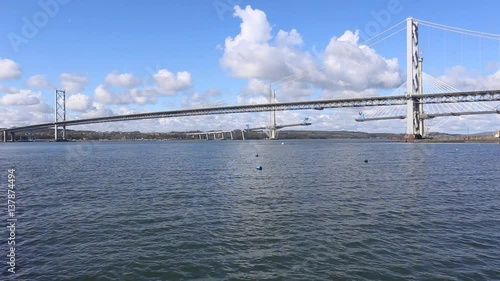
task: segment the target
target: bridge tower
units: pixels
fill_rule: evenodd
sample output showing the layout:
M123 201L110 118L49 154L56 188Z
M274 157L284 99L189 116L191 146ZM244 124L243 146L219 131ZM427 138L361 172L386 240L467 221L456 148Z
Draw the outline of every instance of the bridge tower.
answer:
M55 112L54 135L55 141L58 141L58 129L59 127L58 122L66 121L66 117L65 96L65 90L57 90L56 88L55 93ZM66 127L65 125L62 125L62 140L66 139L65 135L65 131Z
M411 17L407 19L407 80L406 78L407 113L406 117L407 123L407 127L405 139L409 139L422 138L424 134L424 124L421 118L423 111L422 97L417 97L422 94L422 61L424 60L419 57L418 39L418 22L414 21Z
M270 122L269 135L269 139L273 140L277 139L276 117L276 112L274 109L270 114ZM270 88L270 101L271 103L275 103L276 101L276 91L271 89L271 86Z

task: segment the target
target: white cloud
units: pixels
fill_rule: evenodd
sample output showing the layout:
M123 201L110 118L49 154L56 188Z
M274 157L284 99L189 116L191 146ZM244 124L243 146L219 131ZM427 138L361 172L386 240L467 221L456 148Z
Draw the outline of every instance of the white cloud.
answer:
M334 89L346 89L358 91L362 91L371 88L393 88L399 86L402 82L397 58L387 59L376 53L377 52L373 49L363 45L358 45L359 38L358 31L355 32L347 31L339 38L333 37L324 52L324 63L325 65L324 72L328 78L326 82L327 88Z
M165 95L173 95L177 92L189 88L192 84L191 77L190 73L186 71L178 72L175 74L166 69L161 69L153 75L153 77L158 86L158 93Z
M20 90L14 87L9 87L0 85L0 92L10 94L18 93Z
M248 96L257 95L268 95L269 97L269 92L270 88L268 83L266 83L262 80L253 78L249 78L248 81L246 88L243 90L243 94Z
M241 78L252 78L276 80L292 74L286 63L287 57L292 57L297 53L294 50L282 49L272 46L269 42L272 38L271 31L271 27L264 12L260 10L254 9L249 6L243 9L236 5L234 16L239 17L242 21L239 34L233 38L229 37L225 40L223 57L220 62L222 67L229 70L234 77ZM281 33L279 40L281 42L286 42L286 33ZM291 63L292 59L288 59Z
M114 73L110 73L105 77L105 82L114 86L126 88L133 88L140 84L142 81L140 78L128 73L118 74Z
M68 109L82 112L87 111L90 107L91 109L91 101L89 96L82 94L76 94L69 96L69 97L66 101L66 106Z
M20 77L22 73L20 67L17 63L12 60L5 58L0 58L0 80L4 80L15 79L20 78Z
M119 115L126 115L139 113L144 112L146 111L141 111L133 110L129 108L123 107L121 107L117 109L116 112Z
M8 93L0 97L0 127L5 127L29 125L50 122L53 118L53 108L49 105L42 102L42 93L38 91L34 91L26 89L18 89L11 87L0 87L0 91Z
M41 102L41 103L30 105L26 106L29 112L41 113L48 114L53 118L54 114L54 109L50 105ZM33 124L35 124L34 122Z
M61 75L60 73L61 84L61 88L65 90L67 94L74 93L79 93L84 90L84 89L88 83L88 79L89 78L69 73L62 73Z
M142 105L147 104L152 104L156 103L158 94L158 90L155 88L147 88L139 89L135 88L124 91L119 93L115 93L110 90L107 86L103 85L99 85L94 91L94 99L100 103L105 104L138 104Z
M93 103L91 106L91 110L88 111L81 114L80 117L85 118L92 118L99 117L110 116L114 115L113 111L102 104L98 103Z
M279 88L279 92L276 92L276 99L278 102L295 101L304 100L308 100L310 96L314 93L314 91L309 84L304 82L298 81L290 81L292 82L285 83Z
M249 79L248 89L263 91L255 87L260 83L254 80L266 81L261 84L277 81L282 81L281 86L275 84L274 87L286 89L284 100L306 98L314 93L308 86L302 83L307 83L316 88L329 91L340 90L362 91L372 88L390 88L399 86L402 82L397 58L389 59L383 57L367 46L359 45L359 37L358 32L346 31L342 36L332 38L323 53L318 54L323 61L323 65L318 64L310 52L302 50L301 47L304 43L302 37L296 29L292 29L290 32L279 30L274 38L271 32L271 27L264 12L246 5L245 10L236 5L234 15L241 19L240 33L233 38L229 37L225 40L223 56L220 61L221 67L230 71L233 77ZM282 79L290 76L295 77L289 85Z
M269 103L269 97L264 96L260 95L256 96L252 96L248 97L244 95L239 95L237 98L237 104L260 104Z
M40 103L41 96L41 92L34 92L30 90L21 90L17 93L11 94L5 94L4 96L0 97L0 105L16 106L27 105L35 105Z
M278 33L275 40L277 46L280 47L284 47L301 46L303 43L302 36L298 33L296 29L292 29L291 32L288 32L281 30Z
M94 97L97 101L105 104L109 104L113 103L113 94L107 89L105 85L99 85L94 91Z
M36 75L32 76L27 80L26 85L31 88L51 89L55 88L54 87L47 79L44 75Z
M500 69L489 75L484 76L474 71L468 71L465 67L461 66L456 66L446 71L445 75L438 78L448 84L462 91L487 90L496 89L500 89Z
M210 98L217 97L220 93L216 90L210 89L204 93L194 92L193 93L185 94L181 102L182 108L192 108L213 107L223 106L227 104L221 100L213 100Z
M53 120L52 108L46 104L36 104L38 105L24 106L10 107L6 107L0 106L0 128L9 128L13 126L21 126L37 124L49 122Z
M167 95L170 96L174 95L179 91L184 90L190 87L192 83L190 73L186 71L174 73L171 72L166 69L160 69L155 73L153 74L150 81L153 84L146 84L141 87L137 87L142 80L130 74L109 74L106 78L106 83L116 86L124 87L129 89L120 92L116 92L106 84L97 86L94 92L94 99L103 104L139 104L137 105L153 104L157 102L158 97Z

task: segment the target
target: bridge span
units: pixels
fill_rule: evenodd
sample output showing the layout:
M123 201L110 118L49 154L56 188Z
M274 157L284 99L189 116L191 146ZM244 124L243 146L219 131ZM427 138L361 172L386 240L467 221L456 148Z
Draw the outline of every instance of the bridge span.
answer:
M294 110L318 110L338 108L349 108L379 106L406 105L409 99L417 98L423 103L429 104L438 103L484 102L491 101L500 101L500 90L487 90L485 91L477 91L415 95L409 96L405 95L391 96L383 96L360 98L335 99L274 103L228 106L191 109L184 109L164 111L110 116L45 123L40 124L2 129L3 141L7 141L7 134L11 134L12 139L15 132L27 131L38 129L54 128L56 126L61 127L100 123L162 118L182 117L203 115L226 114ZM490 113L500 113L499 111ZM460 115L460 113L455 113L455 115Z

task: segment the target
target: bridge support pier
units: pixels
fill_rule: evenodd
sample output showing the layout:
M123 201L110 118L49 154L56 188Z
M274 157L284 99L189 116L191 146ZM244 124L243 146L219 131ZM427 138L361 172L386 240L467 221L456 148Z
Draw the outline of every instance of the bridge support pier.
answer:
M405 138L407 140L422 138L424 133L423 119L421 117L423 113L423 104L422 98L414 95L422 95L422 60L419 56L418 41L418 23L414 22L412 18L407 18L407 77L406 84L407 88L406 92L407 102L407 112L406 116L407 124L407 128Z
M422 116L424 113L424 104L423 97L422 99L421 97L417 99L418 105L418 124L419 134L422 139L424 136L424 118L423 120ZM423 62L423 58L419 56L418 61L418 71L419 87L418 92L420 96L423 94L423 78L422 74Z
M66 121L65 98L65 90L57 90L56 88L55 93L55 112L54 133L54 139L57 143L58 139L58 130L59 126L58 123ZM66 126L64 125L63 124L61 132L62 136L62 140L66 140Z
M3 142L6 142L7 140L7 132L5 131L3 131Z
M272 140L276 140L277 138L276 119L276 112L274 109L270 114L270 127L268 137ZM276 91L271 89L270 90L270 102L272 103L276 103Z

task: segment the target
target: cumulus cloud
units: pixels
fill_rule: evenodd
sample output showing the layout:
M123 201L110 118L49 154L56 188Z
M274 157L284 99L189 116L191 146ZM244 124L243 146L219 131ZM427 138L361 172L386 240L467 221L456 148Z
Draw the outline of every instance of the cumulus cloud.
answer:
M34 92L30 90L19 90L19 92L18 93L8 94L3 95L5 96L0 97L0 105L14 106L29 105L35 105L40 103L41 96L41 92Z
M83 112L88 110L91 106L91 101L89 96L82 94L76 94L69 96L69 97L66 101L66 106L68 109Z
M264 12L257 9L253 9L249 6L243 9L236 5L234 15L242 20L239 34L233 38L231 37L226 38L224 46L224 53L220 63L223 68L229 70L233 77L244 78L270 79L275 80L279 79L291 74L291 71L285 62L287 58L296 54L295 50L281 49L269 43L272 38L271 31L271 27ZM280 37L280 42L287 42L286 36L283 32ZM287 61L293 62L291 59Z
M110 116L114 115L113 111L102 104L98 103L93 103L90 110L81 114L80 116L83 118L94 118L99 117Z
M13 126L21 126L30 125L49 122L53 120L52 108L46 104L35 104L37 105L22 106L10 107L6 107L0 106L0 128L9 128Z
M139 104L143 105L156 103L157 99L158 93L157 89L153 88L147 88L139 89L135 88L124 91L117 93L114 92L105 85L99 85L94 91L94 99L100 103L105 104Z
M44 75L35 75L33 76L32 76L27 80L26 85L31 88L48 89L52 89L54 88Z
M65 90L66 90L67 93L79 93L84 90L84 89L88 83L88 78L83 76L79 76L74 74L68 73L64 73L60 74L61 83L61 88Z
M286 47L301 46L303 43L302 36L298 33L296 29L292 29L291 32L288 32L281 30L278 33L275 40L277 46L280 47Z
M17 63L12 60L5 58L0 58L0 80L4 80L15 79L20 78L21 74L22 74L20 66Z
M9 87L0 85L0 92L3 93L12 94L20 92L18 91L20 90L14 87Z
M154 79L158 86L159 93L165 95L172 95L179 91L189 88L192 84L191 77L190 73L186 71L178 72L175 74L166 69L159 69L153 76Z
M387 59L376 53L374 49L364 45L358 45L359 37L358 31L354 32L346 31L343 35L338 38L334 37L330 41L324 52L324 72L327 78L326 85L331 87L325 87L323 88L348 89L358 91L362 91L371 88L393 88L399 86L402 82L397 58Z
M339 37L333 37L323 52L319 52L319 57L323 63L319 64L311 53L302 49L304 43L302 37L296 29L289 31L279 30L274 38L271 26L264 12L247 5L244 9L236 5L234 9L234 16L241 19L240 33L234 37L226 38L220 63L222 68L228 70L233 77L249 79L249 87L257 91L256 87L259 83L254 80L266 81L261 84L277 81L282 81L282 85L292 80L291 84L284 86L287 90L285 99L298 99L310 96L314 93L305 83L322 90L337 91L341 90L362 91L371 88L391 88L399 86L402 82L397 58L385 58L368 46L360 45L358 32L347 31ZM294 79L285 79L292 75Z
M143 105L156 103L159 96L170 96L174 95L178 92L187 89L192 85L191 76L189 72L185 71L174 73L166 69L160 69L150 77L150 83L142 85L142 87L137 86L142 80L130 74L109 74L104 81L108 84L99 85L94 91L94 99L103 104L113 104L117 105L126 104L136 104ZM126 88L127 90L117 92L112 89L109 84Z
M53 108L49 105L43 102L42 101L42 93L38 91L34 91L26 89L18 89L14 88L0 87L2 92L6 92L8 93L0 97L0 127L5 127L31 125L41 123L50 122L53 118Z
M270 87L269 84L264 81L260 79L253 78L249 78L246 86L243 90L242 94L246 96L260 95L265 94L269 94Z
M43 114L47 115L47 114L53 118L54 110L50 105L41 102L41 103L30 105L26 106L26 107L30 113L31 112L39 114Z
M115 73L110 73L105 77L105 82L114 86L125 88L133 88L140 84L142 81L140 78L128 73L119 74Z

